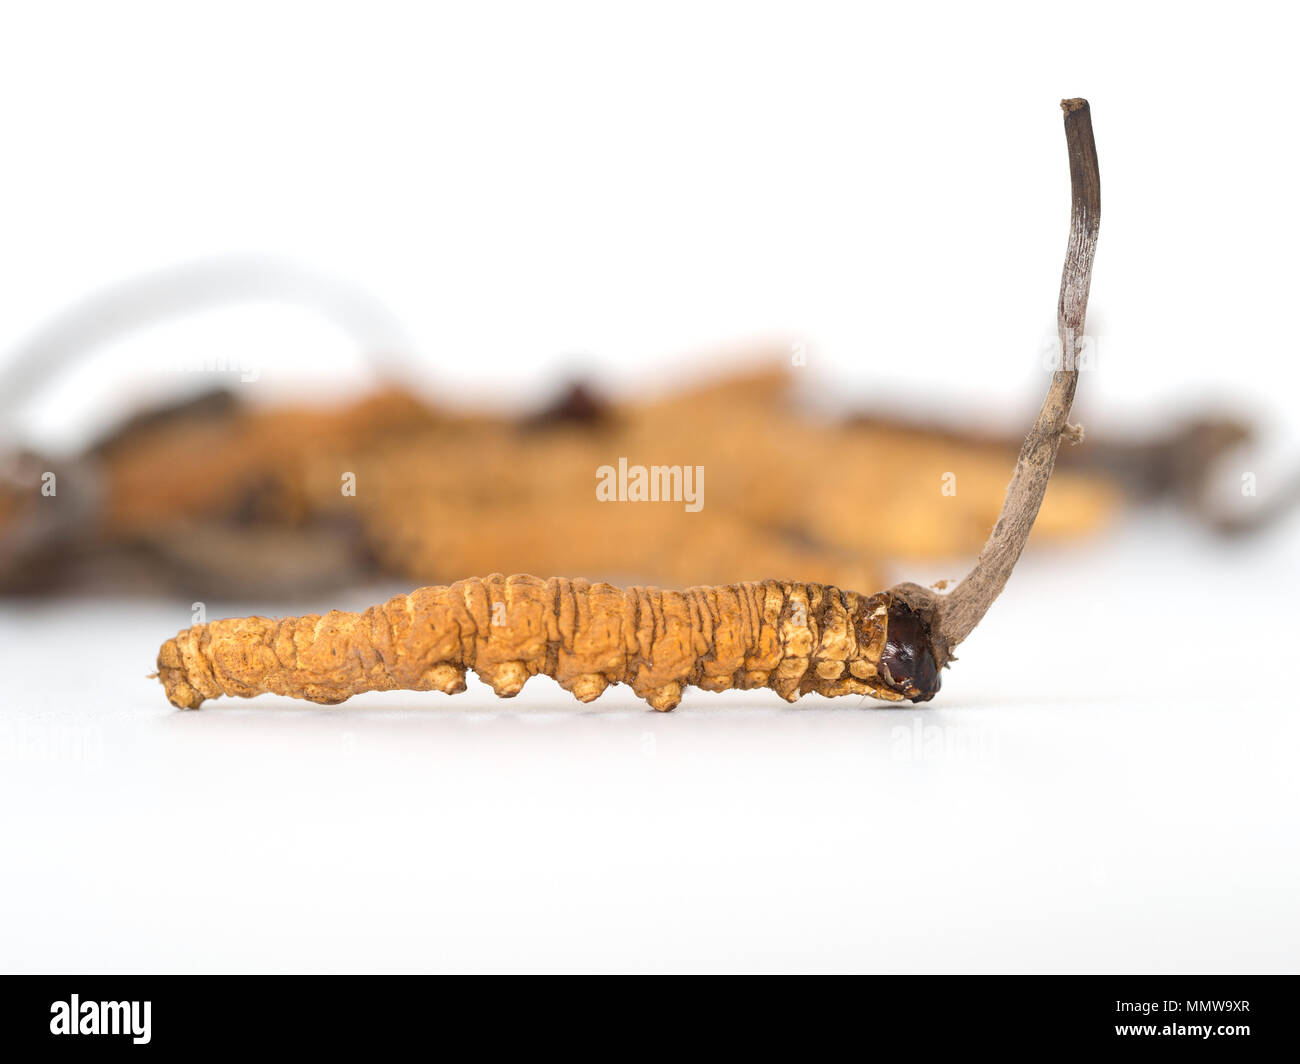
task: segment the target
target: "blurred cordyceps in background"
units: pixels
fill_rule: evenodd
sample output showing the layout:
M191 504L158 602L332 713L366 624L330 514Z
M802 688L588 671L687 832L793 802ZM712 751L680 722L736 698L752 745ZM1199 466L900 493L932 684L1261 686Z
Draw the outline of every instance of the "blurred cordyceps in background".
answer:
M581 384L529 417L511 418L432 405L402 390L382 391L340 407L251 409L224 391L138 415L69 464L15 458L0 493L0 585L13 592L147 576L165 588L204 595L293 594L384 573L412 583L449 582L471 573L530 572L681 586L777 577L876 588L893 561L964 559L978 550L996 518L1018 441L876 415L842 419L808 412L793 401L788 370L751 371L650 401L608 402ZM1218 422L1182 427L1171 440L1129 445L1092 441L1064 453L1037 524L1042 540L1085 536L1099 528L1128 495L1193 497L1210 458L1247 435L1239 425ZM615 467L622 463L699 472L697 507L675 498L634 505L598 499L598 469ZM42 496L40 478L51 467L59 478L57 495Z

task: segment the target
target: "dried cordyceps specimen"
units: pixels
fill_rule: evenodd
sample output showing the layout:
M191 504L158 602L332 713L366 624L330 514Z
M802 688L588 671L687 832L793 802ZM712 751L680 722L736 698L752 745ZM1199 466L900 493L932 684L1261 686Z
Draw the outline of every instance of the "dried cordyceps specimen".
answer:
M523 419L432 406L403 391L378 392L337 409L255 408L219 392L136 419L65 468L37 462L33 470L59 469L58 499L42 498L31 477L10 482L0 457L0 595L17 583L104 578L184 589L198 599L217 595L279 597L357 582L372 565L413 585L448 583L468 573L521 571L663 586L783 578L857 587L885 586L890 568L901 561L961 558L978 550L997 515L1017 440L984 441L920 430L895 416L865 425L810 410L795 399L799 371L787 366L732 374L665 395L593 406L589 395L570 396L539 416ZM595 498L593 472L621 456L645 463L705 467L706 506L691 513L680 503L614 506ZM1112 514L1119 500L1110 471L1057 471L1034 529L1038 539L1087 536ZM340 494L340 473L353 471L359 487L355 497ZM881 470L888 470L888 519L881 519ZM9 519L3 513L7 498L17 507Z
M1002 511L974 568L949 596L908 583L869 597L818 584L770 581L669 591L525 576L496 576L418 590L358 614L340 612L279 620L242 618L196 625L161 646L157 673L174 705L196 709L206 698L271 692L332 704L364 691L402 689L463 691L465 669L473 669L503 697L516 695L531 675L549 674L584 702L595 698L611 683L628 683L657 710L673 709L688 684L712 691L767 687L792 700L807 692L867 694L888 700L928 701L939 688L939 672L1003 589L1033 527L1062 439L1082 436L1067 420L1078 378L1077 354L1080 348L1100 214L1099 178L1088 104L1077 98L1063 102L1072 187L1072 217L1057 317L1062 357L1037 420L1024 441Z
M888 593L867 597L828 586L770 581L675 591L500 574L419 590L358 613L339 612L285 619L240 618L194 626L163 645L157 663L170 702L182 708L196 708L207 698L277 693L332 705L364 691L404 689L463 692L466 669L472 669L502 697L513 697L533 675L546 674L584 703L597 698L610 684L627 683L656 710L675 709L687 685L715 691L769 687L791 702L812 690L825 695L866 694L889 700L928 700L938 688L937 667L927 645L924 625L906 604Z

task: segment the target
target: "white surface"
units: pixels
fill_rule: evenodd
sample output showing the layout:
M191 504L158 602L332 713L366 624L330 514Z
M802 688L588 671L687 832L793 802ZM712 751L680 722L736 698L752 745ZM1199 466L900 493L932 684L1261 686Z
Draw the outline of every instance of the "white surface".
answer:
M2 967L25 970L465 970L1294 971L1300 958L1300 796L1295 753L1300 736L1289 659L1298 576L1295 526L1232 556L1156 518L1097 548L1031 558L927 708L881 710L811 699L789 709L772 694L689 695L678 712L661 716L611 692L584 710L543 678L509 704L476 684L465 695L373 694L329 710L272 698L173 712L145 675L159 641L188 622L188 605L73 602L2 608L0 634L7 662L0 755ZM62 655L55 650L94 621L99 631Z
M1069 185L1057 99L1084 94L1092 100L1106 201L1089 322L1100 359L1080 388L1085 423L1151 416L1181 396L1222 397L1278 431L1258 457L1262 497L1297 431L1283 403L1300 379L1292 324L1300 225L1294 192L1294 12L1271 5L1210 9L1132 5L613 5L240 4L145 3L9 5L0 36L0 142L5 145L0 349L97 285L185 258L229 252L268 253L355 280L386 300L418 339L416 370L432 392L531 403L575 360L617 386L672 386L715 367L714 346L759 337L806 345L813 387L847 398L924 400L962 415L1025 410L1042 393L1041 342L1052 333ZM1090 550L1029 558L928 709L877 712L825 702L789 710L770 695L695 696L666 718L611 695L580 713L545 680L508 705L487 694L368 697L331 711L263 701L178 714L145 679L160 640L189 622L188 603L0 603L0 968L27 970L749 969L1295 971L1300 945L1294 676L1297 525L1229 555L1158 517ZM254 360L263 371L244 393L256 400L354 390L368 377L356 350L322 324L282 309L255 308L168 326L107 348L9 427L39 444L76 444L138 399L212 384L158 369L185 358Z

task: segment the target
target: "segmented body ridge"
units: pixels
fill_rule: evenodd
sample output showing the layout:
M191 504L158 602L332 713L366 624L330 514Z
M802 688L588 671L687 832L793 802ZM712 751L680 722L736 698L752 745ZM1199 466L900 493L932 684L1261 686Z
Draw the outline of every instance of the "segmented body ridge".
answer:
M657 710L674 709L688 685L711 691L768 687L790 702L811 691L826 695L863 694L894 701L917 694L882 665L892 610L904 609L887 593L866 596L817 583L770 581L671 590L592 583L581 579L494 575L401 594L357 614L341 611L276 620L258 617L219 620L191 627L164 643L158 657L159 675L172 703L183 708L197 708L204 700L225 695L248 697L269 691L331 705L361 692L401 689L455 693L465 690L465 671L472 670L501 697L512 697L535 675L549 675L583 703L596 699L610 684L625 683Z

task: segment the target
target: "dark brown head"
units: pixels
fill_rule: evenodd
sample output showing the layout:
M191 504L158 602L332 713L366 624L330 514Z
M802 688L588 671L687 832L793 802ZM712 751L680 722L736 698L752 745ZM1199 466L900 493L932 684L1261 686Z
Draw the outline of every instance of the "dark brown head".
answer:
M887 618L886 645L879 664L879 675L889 687L916 703L931 700L940 688L941 682L928 626L919 614L897 599L889 607Z

